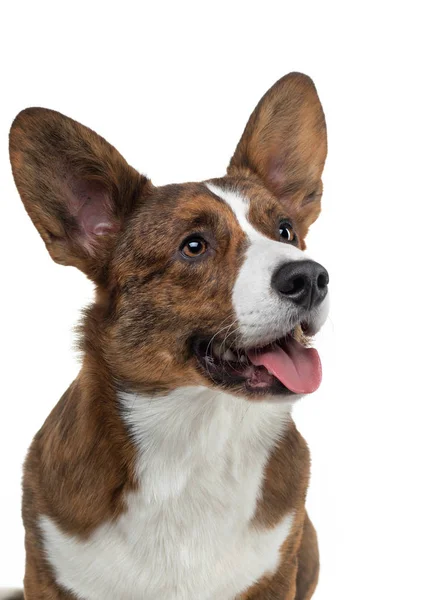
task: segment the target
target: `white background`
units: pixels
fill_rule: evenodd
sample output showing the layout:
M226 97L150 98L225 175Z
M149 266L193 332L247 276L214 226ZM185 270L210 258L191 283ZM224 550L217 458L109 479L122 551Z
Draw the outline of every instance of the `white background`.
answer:
M23 533L20 517L20 482L22 462L30 440L79 369L73 350L73 326L83 305L92 297L92 287L80 272L54 264L25 213L12 181L7 154L8 127L18 111L32 105L54 108L90 126L114 144L135 167L151 176L155 184L204 179L222 174L250 113L263 93L282 75L295 69L311 75L317 86L328 122L329 150L324 179L323 213L308 239L308 251L328 268L331 277L332 315L318 341L324 364L324 382L319 392L303 400L295 410L296 422L311 446L313 465L308 507L319 534L322 559L321 581L314 599L333 600L433 598L433 400L433 247L433 67L432 22L426 2L231 2L199 3L173 2L10 2L2 4L0 19L1 98L0 103L1 272L0 585L19 585L23 574Z

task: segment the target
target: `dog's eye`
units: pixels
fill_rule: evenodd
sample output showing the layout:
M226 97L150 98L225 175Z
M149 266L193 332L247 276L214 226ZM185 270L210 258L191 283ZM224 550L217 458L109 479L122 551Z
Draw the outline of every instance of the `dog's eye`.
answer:
M207 250L207 243L203 238L199 237L194 237L189 239L182 244L181 251L184 256L188 258L194 258L203 255Z
M296 241L296 236L294 231L290 223L286 222L280 223L279 232L280 237L284 242L288 243L292 243Z

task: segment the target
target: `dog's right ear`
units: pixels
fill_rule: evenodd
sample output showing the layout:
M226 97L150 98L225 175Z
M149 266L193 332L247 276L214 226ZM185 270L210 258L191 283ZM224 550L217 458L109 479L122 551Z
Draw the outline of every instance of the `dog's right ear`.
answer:
M100 281L103 277L108 258L118 233L138 202L149 192L152 186L149 180L130 167L117 150L93 131L56 111L40 108L29 108L18 114L12 125L10 135L10 156L15 182L27 212L41 235L52 258L60 264L73 265L79 268L95 281Z

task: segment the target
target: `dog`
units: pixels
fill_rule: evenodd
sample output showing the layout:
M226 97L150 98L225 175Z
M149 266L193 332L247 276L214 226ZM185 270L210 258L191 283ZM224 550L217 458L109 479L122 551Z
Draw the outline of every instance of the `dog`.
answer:
M203 182L155 187L149 178L134 170L113 147L93 131L56 111L31 107L18 114L10 131L10 153L13 175L24 206L56 263L78 267L95 283L95 301L84 313L81 328L82 369L59 401L32 442L24 466L22 514L25 528L26 561L24 587L14 598L106 600L306 600L312 597L320 571L316 532L304 508L310 468L309 450L290 416L294 402L320 386L321 362L310 341L323 325L328 313L328 272L304 253L306 233L320 213L322 190L321 178L327 151L326 127L322 107L311 78L292 72L273 85L253 111L224 176Z

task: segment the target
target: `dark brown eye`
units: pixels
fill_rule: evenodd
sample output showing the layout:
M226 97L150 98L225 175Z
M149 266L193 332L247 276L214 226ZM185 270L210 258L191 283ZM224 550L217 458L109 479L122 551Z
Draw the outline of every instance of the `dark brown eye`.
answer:
M181 250L182 254L188 258L194 258L204 254L207 250L207 244L203 238L198 237L194 237L189 239L183 243Z
M296 236L294 231L290 223L286 222L284 222L280 224L279 229L279 234L282 240L283 241L287 243L292 243L296 240Z

